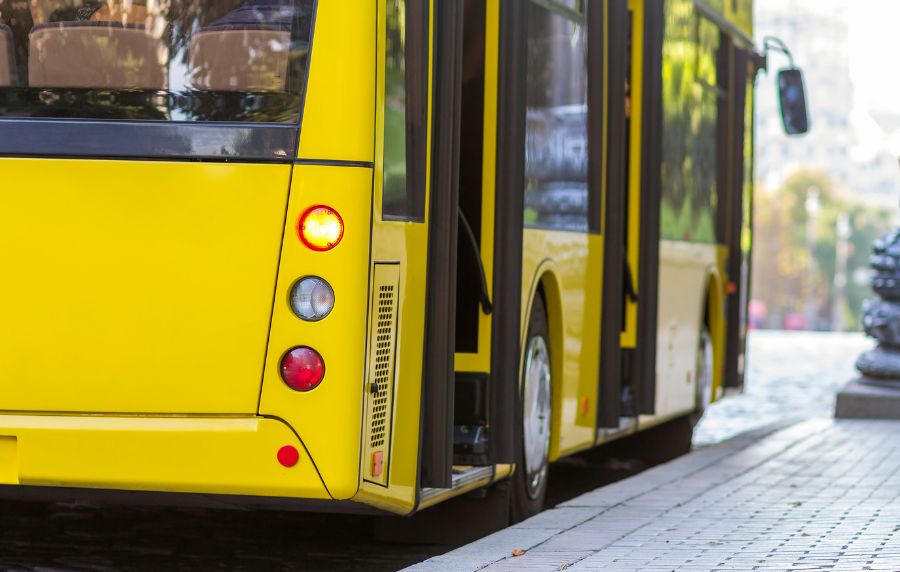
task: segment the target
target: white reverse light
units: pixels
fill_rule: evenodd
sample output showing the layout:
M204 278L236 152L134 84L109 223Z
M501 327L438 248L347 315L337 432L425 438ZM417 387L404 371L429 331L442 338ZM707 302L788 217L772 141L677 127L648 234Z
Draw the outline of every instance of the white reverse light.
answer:
M290 298L291 307L296 315L306 321L318 321L327 317L334 307L335 299L334 291L328 282L321 278L312 276L303 278L294 285Z

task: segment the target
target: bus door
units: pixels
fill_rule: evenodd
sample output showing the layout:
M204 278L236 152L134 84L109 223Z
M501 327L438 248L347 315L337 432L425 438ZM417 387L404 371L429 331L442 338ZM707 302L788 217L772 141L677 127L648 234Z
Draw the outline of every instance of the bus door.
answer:
M727 185L726 214L724 243L727 249L726 272L726 337L723 384L725 388L739 388L743 386L744 374L744 360L748 319L747 312L749 298L750 254L751 246L750 223L753 187L752 175L753 157L752 130L748 127L753 125L753 87L757 70L754 53L733 44L730 62L729 89L731 104L727 115L730 126L728 143L729 149L727 170L730 175Z
M458 187L455 299L454 374L454 407L451 419L453 430L453 463L459 465L488 466L488 388L491 380L490 351L493 304L491 285L494 270L488 263L492 260L494 233L492 214L495 206L492 181L485 180L485 150L490 165L494 149L485 142L487 115L494 115L493 109L486 115L486 56L488 3L484 0L465 0L462 4L461 63L459 80L460 94L458 122L459 146L457 173Z
M597 424L598 434L607 429L619 429L622 417L633 417L633 389L624 369L629 350L623 333L626 325L627 303L636 303L636 293L628 253L628 189L629 137L631 105L630 69L631 65L631 14L627 0L614 0L606 3L605 28L607 121L606 125L607 149L603 228L605 236L603 276L600 374Z
M663 20L663 0L629 0L631 23L629 90L630 99L629 110L626 216L626 265L625 322L620 341L624 352L622 380L632 390L631 404L623 399L623 406L629 406L628 416L655 413L658 291L660 224L660 166L662 98L661 87Z
M485 0L435 3L431 179L426 330L425 335L420 486L448 488L464 474L453 466L487 467L512 462L518 379L522 212L521 185L509 179L521 176L519 168L503 168L504 161L522 160L518 143L524 135L524 125L516 122L525 115L516 102L520 90L503 82L504 70L517 65L511 58L524 58L521 5Z
M483 448L486 443L483 403L491 367L493 204L493 193L482 191L482 155L487 147L484 142L485 54L487 9L485 0L440 3L427 0L386 0L383 118L377 156L382 157L382 181L376 177L375 221L372 239L373 280L370 307L370 379L377 357L378 294L382 287L398 292L396 306L387 306L398 314L387 316L396 326L396 377L367 392L366 425L378 422L379 431L364 431L363 479L380 485L390 482L417 489L447 489L454 485L455 441ZM479 429L475 439L456 438L456 424ZM455 422L457 397L464 407L475 405L472 411ZM468 465L488 464L488 455L482 454L476 459L466 459ZM372 466L378 468L379 476L370 475ZM388 477L387 462L394 464Z
M492 225L482 223L479 151L483 148L478 103L483 103L485 1L435 2L428 0L385 0L383 100L376 157L381 157L382 180L375 179L375 221L372 232L372 282L370 297L370 333L363 457L363 482L379 485L399 485L411 491L452 488L454 480L454 420L457 386L464 400L467 387L485 388L490 363L480 363L457 380L455 358L458 346L465 352L472 331L481 334L490 325L489 267L485 267L483 251L490 252ZM397 342L380 352L377 325L384 320L387 338ZM387 293L382 316L382 290ZM388 367L378 365L381 353ZM476 345L490 341L478 338ZM398 373L392 377L392 362Z

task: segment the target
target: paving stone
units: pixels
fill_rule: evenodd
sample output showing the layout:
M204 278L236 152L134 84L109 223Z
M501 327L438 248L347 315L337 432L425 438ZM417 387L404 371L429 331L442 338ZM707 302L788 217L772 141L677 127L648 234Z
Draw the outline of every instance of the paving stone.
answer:
M489 563L488 570L694 570L900 570L900 422L835 420L821 418L772 433L763 432L714 450L701 450L637 476L570 501L558 509L416 567L410 570L476 570ZM532 548L524 557L509 557L513 545Z

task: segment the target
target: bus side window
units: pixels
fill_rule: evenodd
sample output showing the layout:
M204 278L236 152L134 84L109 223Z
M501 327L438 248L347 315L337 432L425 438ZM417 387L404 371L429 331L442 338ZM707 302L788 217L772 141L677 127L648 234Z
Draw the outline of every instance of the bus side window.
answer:
M384 219L424 221L426 183L425 179L426 163L427 94L428 52L427 33L429 20L425 0L387 0L386 25L384 118L383 215Z
M530 3L528 22L525 176L525 226L586 232L588 228L587 41L583 15L574 10L558 12L542 4Z

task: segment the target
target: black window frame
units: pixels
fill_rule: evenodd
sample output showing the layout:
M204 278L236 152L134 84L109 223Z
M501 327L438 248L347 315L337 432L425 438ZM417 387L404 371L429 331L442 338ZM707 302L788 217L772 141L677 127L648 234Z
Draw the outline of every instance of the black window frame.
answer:
M312 13L310 22L309 51L300 99L297 123L193 121L59 118L30 118L0 117L0 157L30 157L171 160L292 163L296 161L314 48L318 0L312 0Z

